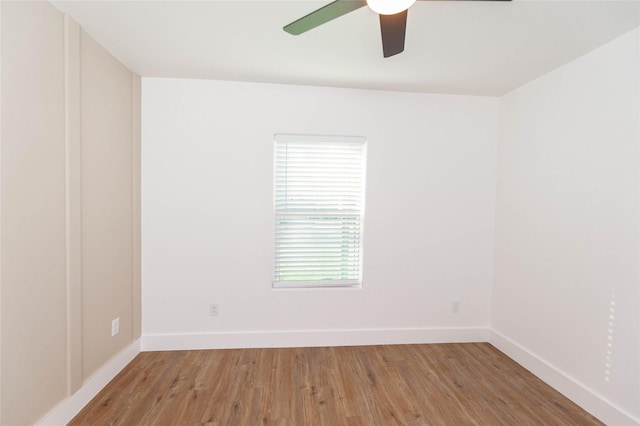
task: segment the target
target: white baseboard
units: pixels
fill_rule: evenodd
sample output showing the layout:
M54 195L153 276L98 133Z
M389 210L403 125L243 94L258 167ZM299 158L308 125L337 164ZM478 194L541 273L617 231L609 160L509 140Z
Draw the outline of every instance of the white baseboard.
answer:
M46 415L35 424L39 426L64 426L101 390L128 364L140 353L140 339L136 339L132 344L116 355L86 381L80 389L57 405Z
M609 426L640 426L640 419L635 418L618 407L614 405L579 382L535 354L496 331L490 330L488 341L498 349L585 410Z
M141 351L148 351L247 348L343 346L393 344L487 342L489 333L489 328L425 328L423 329L367 329L345 330L283 331L259 332L227 332L192 334L146 334L142 336Z

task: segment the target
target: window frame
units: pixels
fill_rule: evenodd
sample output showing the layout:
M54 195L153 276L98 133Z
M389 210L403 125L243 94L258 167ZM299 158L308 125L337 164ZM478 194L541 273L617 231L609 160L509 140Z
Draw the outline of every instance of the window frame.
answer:
M367 160L367 138L360 136L326 135L292 134L274 134L273 150L273 235L272 288L277 289L331 288L361 288L363 280L363 251ZM316 144L329 143L361 144L361 158L360 169L361 175L359 201L360 199L360 207L358 211L345 211L330 209L288 211L277 206L277 199L278 145L285 143ZM357 279L351 280L332 279L312 280L277 280L277 273L278 263L277 259L278 249L278 233L279 217L297 215L301 217L310 216L352 216L358 218L358 260Z

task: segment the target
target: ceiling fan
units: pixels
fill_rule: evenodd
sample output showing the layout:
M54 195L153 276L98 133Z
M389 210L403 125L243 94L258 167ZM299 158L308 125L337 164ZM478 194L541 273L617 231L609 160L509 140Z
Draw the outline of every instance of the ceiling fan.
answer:
M379 14L383 51L383 56L386 58L400 53L404 50L406 23L409 9L417 0L336 0L283 27L284 31L294 35L299 35L334 19L367 5L375 12ZM492 1L512 1L510 0L488 0Z

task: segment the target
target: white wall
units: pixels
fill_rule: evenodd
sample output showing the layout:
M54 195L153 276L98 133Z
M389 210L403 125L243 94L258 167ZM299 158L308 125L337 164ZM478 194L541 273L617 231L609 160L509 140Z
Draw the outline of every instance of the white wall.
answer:
M225 82L144 78L143 83L142 225L143 229L143 348L148 349L186 347L257 346L378 343L400 341L486 340L489 317L493 258L495 179L498 100L491 98L433 95ZM271 289L273 215L272 204L273 135L284 133L361 135L368 138L368 169L366 198L363 287L359 289ZM200 339L164 341L157 336L196 334ZM220 303L220 316L210 318L208 308L210 302ZM461 314L451 314L451 300L461 299ZM446 330L458 326L462 331Z
M630 417L640 422L640 361L639 190L639 129L640 101L639 32L636 30L505 96L501 107L501 134L498 151L497 224L495 281L493 297L492 323L496 342L518 361L529 360L528 367L610 424L629 424ZM617 416L602 407L608 403L628 414Z

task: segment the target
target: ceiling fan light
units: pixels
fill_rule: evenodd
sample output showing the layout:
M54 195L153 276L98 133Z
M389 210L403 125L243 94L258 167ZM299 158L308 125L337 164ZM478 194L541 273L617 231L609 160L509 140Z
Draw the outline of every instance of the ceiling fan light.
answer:
M406 10L414 4L416 0L367 0L367 4L370 9L379 14L384 15L393 15L402 12Z

